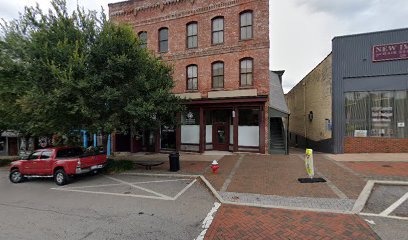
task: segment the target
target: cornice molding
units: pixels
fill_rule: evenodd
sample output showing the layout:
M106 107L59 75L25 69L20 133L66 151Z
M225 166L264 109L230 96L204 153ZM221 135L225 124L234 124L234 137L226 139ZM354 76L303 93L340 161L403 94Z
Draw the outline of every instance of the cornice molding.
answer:
M152 18L136 22L133 26L138 26L150 24L158 22L166 21L183 17L204 13L229 7L239 5L241 0L231 0L229 1L216 3L214 4L210 4L207 6L195 9L188 10L176 12L164 16ZM123 16L132 14L136 16L139 12L148 11L157 9L161 9L163 11L166 6L171 5L187 2L194 4L196 0L169 0L162 2L154 3L131 9L127 11L122 9L122 10L115 11L110 13L110 17ZM251 2L253 1L245 1L245 3Z

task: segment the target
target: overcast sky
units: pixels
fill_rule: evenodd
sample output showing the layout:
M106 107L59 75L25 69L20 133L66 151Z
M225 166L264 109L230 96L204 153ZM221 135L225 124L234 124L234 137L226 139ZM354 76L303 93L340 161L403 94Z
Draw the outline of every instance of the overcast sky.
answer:
M331 52L331 41L333 37L357 33L408 27L407 15L408 11L408 0L270 0L270 38L271 42L270 57L270 70L285 70L283 86L286 93ZM0 0L0 17L8 20L18 17L18 12L22 12L25 5L34 5L37 1L43 9L48 9L50 5L48 0ZM84 0L78 2L87 9L98 10L103 6L108 13L107 3L118 2L114 0ZM71 10L76 7L77 0L67 0Z

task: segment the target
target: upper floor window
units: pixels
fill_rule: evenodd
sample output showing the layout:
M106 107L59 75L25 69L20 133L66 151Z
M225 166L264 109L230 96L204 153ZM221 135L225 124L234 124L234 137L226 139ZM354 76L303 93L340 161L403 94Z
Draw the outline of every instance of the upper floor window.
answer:
M168 52L168 28L161 28L159 31L159 52L163 53L164 52Z
M245 58L240 61L240 86L252 86L253 84L253 59L251 58Z
M224 86L224 63L222 62L216 62L212 64L212 88L223 88Z
M251 39L253 36L253 15L252 11L247 11L240 14L240 39L242 40Z
M198 90L198 69L197 65L191 65L187 66L187 90Z
M192 23L187 24L187 48L197 48L198 46L198 26L197 22L190 22Z
M138 38L140 42L140 47L142 48L146 48L147 44L147 32L145 31L140 32L138 34Z
M217 17L212 20L212 44L222 44L224 41L224 18L222 17Z

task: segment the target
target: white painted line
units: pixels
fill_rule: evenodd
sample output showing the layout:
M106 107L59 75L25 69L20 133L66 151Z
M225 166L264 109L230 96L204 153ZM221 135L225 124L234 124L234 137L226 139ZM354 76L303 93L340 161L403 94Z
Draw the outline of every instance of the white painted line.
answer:
M375 181L369 180L366 184L364 188L361 192L353 207L352 212L357 213L361 212L363 209L370 195L375 183Z
M379 217L394 219L401 220L408 220L408 217L391 216L387 215L389 216L383 216L378 214L368 213L357 213L360 215L364 216Z
M151 173L153 174L145 173L120 173L123 175L132 175L147 176L151 176L168 177L183 177L196 178L200 176L201 175L194 175L178 174L157 174Z
M359 196L353 207L352 212L355 213L360 213L363 209L370 195L375 184L386 185L400 185L398 186L408 185L408 182L402 181L392 181L374 180L369 180Z
M83 186L71 187L64 187L64 189L81 189L85 188L100 187L104 187L115 186L126 185L123 183L119 183L115 184L110 184L92 185ZM156 183L169 182L184 181L188 181L192 179L178 179L176 180L165 180L153 181L137 182L133 182L130 184L136 184L134 185L141 184Z
M397 208L404 202L408 199L408 192L406 193L399 199L395 202L389 207L379 214L381 216L387 216L391 213Z
M189 184L183 189L174 197L173 196L172 200L175 200L190 188L197 180L195 178L194 181L193 181Z
M152 190L145 188L129 183L125 181L104 175L103 176L114 181L125 184L134 188L135 188L148 192L169 200L172 199L172 198L166 195L159 193L156 192Z
M83 190L66 189L60 188L52 188L52 190L67 191L71 192L88 193L95 194L108 195L126 197L145 198L149 199L164 200L172 200L172 199L160 197L143 195L129 194L112 193L106 192L85 191Z
M207 215L207 216L203 221L203 222L202 226L203 230L200 234L195 240L203 240L207 231L211 224L214 218L214 215L217 211L221 205L220 203L216 202L215 201L214 206Z
M99 187L103 187L116 186L125 185L121 183L117 183L115 184L109 184L93 185L82 186L72 187L58 187L61 189L79 189L86 188Z

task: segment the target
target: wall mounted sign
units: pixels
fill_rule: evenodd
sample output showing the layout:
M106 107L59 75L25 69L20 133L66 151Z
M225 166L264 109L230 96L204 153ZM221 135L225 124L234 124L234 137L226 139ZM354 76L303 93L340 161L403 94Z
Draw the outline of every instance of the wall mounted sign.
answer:
M408 59L408 42L403 42L405 43L399 43L380 45L373 46L372 51L372 58L373 62L389 61L394 60L399 60Z
M354 133L354 137L367 137L367 130L355 130Z

